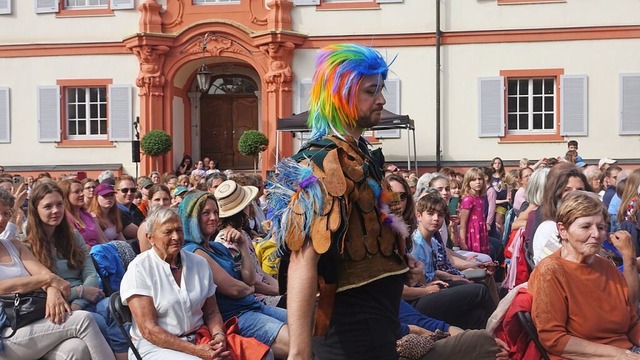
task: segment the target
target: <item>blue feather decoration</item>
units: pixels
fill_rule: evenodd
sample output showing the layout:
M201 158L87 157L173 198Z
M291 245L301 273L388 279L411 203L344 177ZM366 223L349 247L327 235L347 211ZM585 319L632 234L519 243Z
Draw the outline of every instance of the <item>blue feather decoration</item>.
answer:
M286 241L287 227L289 223L286 219L293 214L293 205L304 210L304 219L302 229L294 229L309 235L313 219L323 206L325 190L323 185L314 174L312 166L299 163L291 159L286 158L276 165L276 176L267 183L269 215L272 222L271 233L277 244L279 253L283 255L287 250Z

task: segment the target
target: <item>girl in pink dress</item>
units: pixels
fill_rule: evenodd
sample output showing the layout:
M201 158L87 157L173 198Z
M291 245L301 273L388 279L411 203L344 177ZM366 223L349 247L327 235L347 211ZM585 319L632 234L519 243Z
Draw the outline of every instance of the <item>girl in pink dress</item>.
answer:
M461 249L480 253L489 254L489 248L487 234L487 230L484 213L485 205L485 201L484 197L486 190L485 174L482 169L476 167L468 170L465 174L462 186L462 195L460 215L460 228L459 245Z

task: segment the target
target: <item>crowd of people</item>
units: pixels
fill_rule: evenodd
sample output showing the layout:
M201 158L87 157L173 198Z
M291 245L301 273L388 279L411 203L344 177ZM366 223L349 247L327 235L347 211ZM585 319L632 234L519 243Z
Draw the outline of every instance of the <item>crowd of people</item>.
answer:
M376 124L385 101L380 84L386 77L388 67L378 52L358 45L333 45L320 52L312 93L312 139L297 155L278 164L278 172L265 182L260 176L221 171L213 159L195 161L184 155L175 172L135 177L104 172L94 179L66 175L54 180L46 172L37 177L0 174L0 295L46 291L46 317L11 330L4 310L0 307L0 359L117 359L134 358L108 307L108 291L117 291L134 316L129 335L143 359L163 359L508 359L520 350L491 328L490 320L505 309L506 290L519 291L528 284L532 318L550 358L640 359L639 286L637 266L640 168L629 173L607 157L596 165L585 165L573 140L565 157L542 159L532 166L523 158L518 168L507 169L498 157L486 166L457 171L446 167L435 173L416 174L386 163L360 136L363 129ZM349 93L359 99L350 108L334 98ZM346 86L350 91L324 94Z

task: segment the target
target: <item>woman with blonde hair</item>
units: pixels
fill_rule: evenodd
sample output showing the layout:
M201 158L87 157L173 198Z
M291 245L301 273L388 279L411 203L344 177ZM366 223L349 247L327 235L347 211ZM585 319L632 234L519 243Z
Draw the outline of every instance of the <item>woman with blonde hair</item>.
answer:
M622 196L617 218L620 224L624 221L629 221L634 223L638 223L637 214L638 216L638 208L637 204L640 191L640 169L635 169L627 178Z

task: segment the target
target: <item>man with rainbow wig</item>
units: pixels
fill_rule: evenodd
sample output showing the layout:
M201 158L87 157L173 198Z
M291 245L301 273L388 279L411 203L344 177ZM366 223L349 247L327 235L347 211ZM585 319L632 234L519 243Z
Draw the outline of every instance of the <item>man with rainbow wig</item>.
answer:
M278 163L275 179L268 185L273 234L282 253L290 254L288 271L281 269L281 275L287 276L287 304L290 335L289 359L397 359L396 336L399 327L398 308L408 269L405 255L408 230L402 219L389 210L397 200L384 177L382 167L384 160L380 151L369 151L369 144L361 136L363 131L380 123L384 102L383 90L389 67L381 54L372 48L351 44L336 44L321 49L317 58L310 99L311 105L308 122L312 130L312 138L295 156ZM320 295L314 323L314 308L318 291Z

